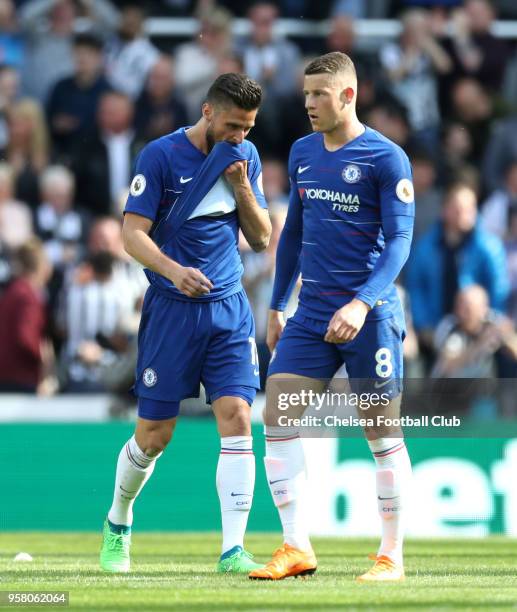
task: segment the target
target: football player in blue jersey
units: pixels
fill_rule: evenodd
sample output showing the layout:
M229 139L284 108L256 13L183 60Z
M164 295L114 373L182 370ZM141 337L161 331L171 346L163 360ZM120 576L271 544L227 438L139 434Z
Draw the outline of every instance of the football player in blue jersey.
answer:
M399 416L402 370L403 313L394 283L409 254L415 210L411 168L407 157L400 147L359 121L356 114L357 80L354 64L347 55L335 51L315 59L306 67L304 83L305 104L314 132L294 143L290 152L289 171L291 186L288 214L278 247L275 279L268 325L268 344L273 353L269 368L265 417L266 449L265 465L272 496L283 526L284 542L267 565L250 573L250 579L277 579L315 572L317 562L309 540L304 501L306 490L304 453L298 430L279 419L279 393L304 391L323 392L327 381L345 363L352 392L370 392L368 409L360 416L373 418L365 433L376 464L378 506L382 521L382 540L372 568L357 579L362 582L403 580L404 574L402 555L403 513L411 466L400 428L383 426L376 416L392 417ZM302 281L298 309L285 325L283 311L301 269ZM288 416L300 417L304 409L293 400Z
M222 516L222 554L217 567L220 572L245 573L258 566L242 545L253 496L255 469L250 423L250 407L260 386L253 316L241 283L242 267L238 246L239 227L255 252L267 247L271 228L262 186L261 162L254 146L245 139L254 124L261 97L261 87L246 76L230 73L219 76L208 91L200 119L194 127L184 128L149 143L139 155L125 210L123 233L126 251L144 266L150 285L145 297L139 333L139 349L134 390L138 398L138 418L134 435L122 448L117 463L114 498L105 523L100 562L104 571L127 572L130 568L129 550L134 501L154 470L155 463L171 439L182 399L199 396L199 386L202 381L216 418L222 444L216 478ZM200 452L192 440L192 453Z

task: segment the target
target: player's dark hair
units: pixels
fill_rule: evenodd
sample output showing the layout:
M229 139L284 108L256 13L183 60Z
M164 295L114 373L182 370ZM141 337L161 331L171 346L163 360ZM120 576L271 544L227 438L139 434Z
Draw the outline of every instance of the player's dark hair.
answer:
M356 77L356 71L355 66L351 58L347 54L340 52L331 52L318 57L311 61L306 67L304 73L305 75L326 74L334 75L340 73L348 73Z
M206 97L206 101L211 104L224 106L230 104L234 105L241 109L249 111L257 109L260 105L262 97L262 90L259 84L245 75L234 73L227 73L219 76L210 87Z

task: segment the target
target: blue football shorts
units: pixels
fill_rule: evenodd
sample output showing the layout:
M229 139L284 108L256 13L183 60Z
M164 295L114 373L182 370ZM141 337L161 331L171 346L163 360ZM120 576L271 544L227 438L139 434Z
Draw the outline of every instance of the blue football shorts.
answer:
M175 417L178 413L180 400L191 397L199 397L199 385L203 382L208 401L212 402L224 395L241 397L251 405L260 386L259 369L255 338L255 324L246 294L242 290L226 298L210 302L183 301L166 297L150 287L145 296L138 338L138 355L134 391L139 400L139 417L160 420Z
M324 339L329 322L313 319L296 313L288 321L270 361L268 375L286 373L326 380L330 380L341 366L345 364L352 391L359 393L368 392L387 392L393 398L402 392L403 360L402 342L405 336L404 326L396 320L394 315L378 320L367 320L353 341L341 344L327 343Z

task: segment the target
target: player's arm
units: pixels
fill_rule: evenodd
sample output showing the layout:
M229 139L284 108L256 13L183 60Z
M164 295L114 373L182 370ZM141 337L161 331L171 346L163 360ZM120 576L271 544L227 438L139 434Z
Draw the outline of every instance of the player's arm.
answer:
M269 349L273 351L282 333L285 323L283 314L300 272L300 254L302 246L303 224L303 209L296 182L295 166L290 160L290 183L291 183L288 212L285 224L280 237L276 255L276 264L273 292L268 316L267 343Z
M411 178L411 168L407 158L402 152L394 151L384 163L379 171L379 191L382 227L385 241L385 246L365 284L358 291L354 299L336 312L329 324L325 340L334 343L347 342L353 340L362 327L369 311L388 287L397 279L409 255L414 223L414 193Z
M258 203L250 181L248 177L247 165L247 161L240 161L232 164L225 170L225 177L232 187L237 205L237 211L239 219L239 224L245 237L252 249L256 252L262 251L268 246L272 229L267 209L261 207Z
M153 221L137 214L127 212L124 217L123 232L124 247L127 252L145 267L171 280L179 291L189 297L197 297L209 293L213 286L211 282L204 276L199 269L184 267L165 255L150 237L149 233L153 225Z
M149 234L156 218L158 209L164 193L164 168L167 168L167 160L163 158L163 152L157 144L153 141L143 149L138 158L136 165L136 172L130 187L130 191L124 212L123 237L125 250L145 267L171 280L179 291L189 297L196 297L210 292L213 287L212 283L198 270L193 268L185 268L165 255L151 238Z

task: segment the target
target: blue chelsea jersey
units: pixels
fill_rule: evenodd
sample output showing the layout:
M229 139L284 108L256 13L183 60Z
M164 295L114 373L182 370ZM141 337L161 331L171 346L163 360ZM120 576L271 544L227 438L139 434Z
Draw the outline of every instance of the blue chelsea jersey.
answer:
M211 301L230 296L242 289L241 280L243 268L238 247L239 226L235 199L231 188L222 175L199 203L171 241L162 247L166 255L183 266L197 268L213 283L214 287L209 294L192 299L182 294L169 279L149 270L145 270L150 283L160 292L177 299L192 301ZM157 229L180 199L183 192L207 156L192 144L185 133L186 127L149 143L142 151L137 160L135 172L124 212L134 213L148 218L154 222L150 234L151 238L155 237ZM245 140L242 145L248 159L248 176L258 203L263 208L267 207L263 192L261 164L256 148L251 142Z
M334 312L356 296L361 297L360 291L367 281L385 246L382 226L390 216L414 217L415 209L411 167L407 156L400 147L371 128L366 127L363 133L336 151L330 152L325 148L322 133L314 133L297 141L292 147L289 162L289 172L291 184L290 217L295 224L297 219L303 232L301 256L302 289L300 295L299 313L327 321ZM368 315L368 319L383 318L395 310L401 310L395 287L392 282L376 302Z

